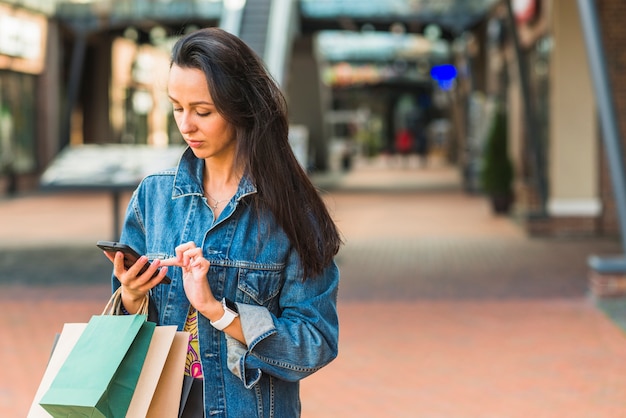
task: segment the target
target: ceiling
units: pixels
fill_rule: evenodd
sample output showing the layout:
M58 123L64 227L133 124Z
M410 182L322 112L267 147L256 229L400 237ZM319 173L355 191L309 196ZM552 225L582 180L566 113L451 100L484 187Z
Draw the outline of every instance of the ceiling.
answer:
M368 29L391 31L395 28L411 33L422 33L425 27L434 24L440 28L443 37L449 39L456 37L465 30L470 29L483 20L492 7L502 0L377 0L373 1L357 0L299 0L302 28L303 32L315 32L320 30L339 29L357 31Z
M387 62L400 59L417 60L427 59L431 63L448 60L452 41L457 38L464 32L475 27L487 17L494 5L502 0L379 0L375 1L355 0L300 0L301 32L316 35L320 55L326 60L332 62L344 61L357 62Z

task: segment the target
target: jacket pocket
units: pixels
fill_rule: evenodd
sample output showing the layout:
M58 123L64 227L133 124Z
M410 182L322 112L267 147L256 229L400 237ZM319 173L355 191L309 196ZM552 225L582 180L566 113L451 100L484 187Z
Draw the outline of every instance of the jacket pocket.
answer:
M277 268L275 269L266 269L240 268L238 274L238 301L248 304L253 303L268 307L274 298L279 294L282 283L282 269Z

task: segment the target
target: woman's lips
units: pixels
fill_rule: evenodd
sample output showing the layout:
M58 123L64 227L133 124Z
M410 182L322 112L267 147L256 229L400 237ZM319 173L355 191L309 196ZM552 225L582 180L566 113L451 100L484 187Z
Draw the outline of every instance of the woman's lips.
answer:
M187 141L188 145L193 148L197 148L201 146L202 145L202 141L188 140Z

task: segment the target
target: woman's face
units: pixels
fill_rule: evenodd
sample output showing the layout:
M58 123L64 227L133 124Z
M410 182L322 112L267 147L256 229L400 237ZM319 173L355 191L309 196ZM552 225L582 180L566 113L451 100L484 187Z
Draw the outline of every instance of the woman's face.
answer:
M201 70L193 68L184 68L172 64L169 75L168 88L168 94L173 107L174 116L178 127L184 139L198 158L231 159L235 151L234 131L227 121L217 112L210 94L205 76Z

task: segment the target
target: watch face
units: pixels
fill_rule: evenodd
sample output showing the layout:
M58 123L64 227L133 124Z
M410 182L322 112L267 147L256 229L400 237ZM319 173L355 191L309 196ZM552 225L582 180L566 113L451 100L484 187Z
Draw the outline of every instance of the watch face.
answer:
M225 304L228 309L236 313L238 313L238 308L236 304L230 300L226 298L224 298Z

